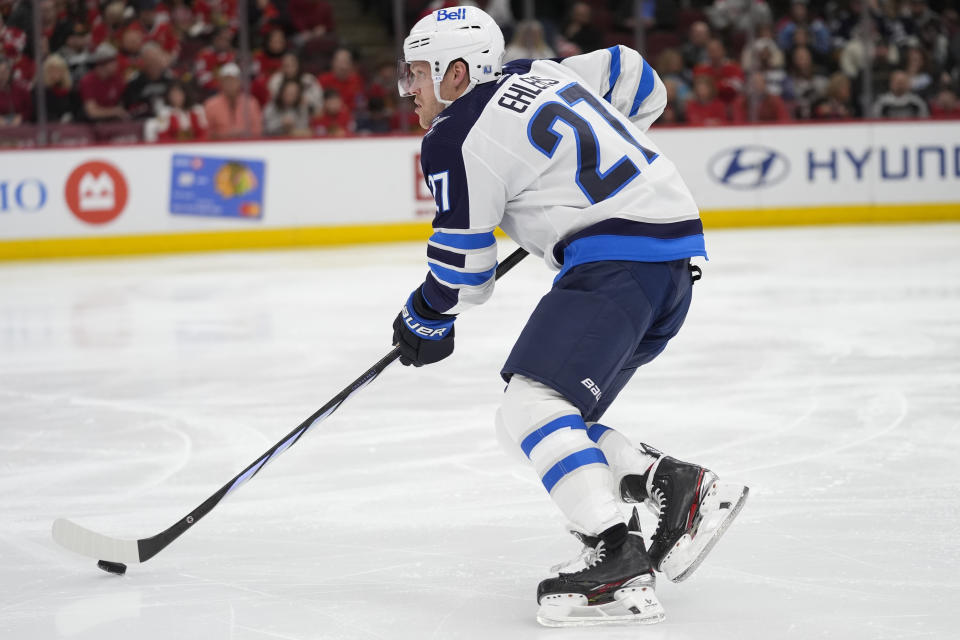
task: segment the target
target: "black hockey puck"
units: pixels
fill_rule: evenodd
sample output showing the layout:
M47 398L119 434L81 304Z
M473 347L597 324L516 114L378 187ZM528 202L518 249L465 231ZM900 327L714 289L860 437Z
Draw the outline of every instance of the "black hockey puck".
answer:
M103 560L99 560L97 564L98 568L110 573L118 575L124 575L127 569L126 565L122 563L112 562Z

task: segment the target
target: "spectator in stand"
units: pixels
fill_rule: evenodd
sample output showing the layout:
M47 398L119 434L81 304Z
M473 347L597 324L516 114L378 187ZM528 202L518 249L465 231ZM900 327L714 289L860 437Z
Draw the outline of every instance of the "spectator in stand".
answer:
M170 16L165 7L157 0L139 0L138 22L144 31L146 41L157 43L167 54L172 62L179 54L180 43L170 21Z
M111 0L104 8L101 14L97 15L93 22L91 29L92 45L95 48L105 41L115 47L119 44L119 35L123 28L125 7L123 0Z
M91 54L90 47L92 42L89 30L86 25L81 22L73 22L69 24L65 44L57 52L65 61L70 71L73 83L77 84L90 69L90 60Z
M356 129L357 133L375 134L387 134L392 130L391 113L384 99L379 96L373 96L368 98L368 107L366 112L361 116L357 118L356 125Z
M17 126L26 121L30 120L32 113L32 101L30 92L13 78L13 70L10 61L0 56L0 127L11 126Z
M662 79L666 90L667 103L663 111L656 122L661 125L672 125L680 123L684 120L684 115L682 109L682 103L678 100L677 93L677 81L673 78Z
M688 38L681 46L681 52L685 68L691 69L700 64L707 62L708 58L707 53L707 47L712 36L710 28L708 24L700 19L692 23L688 29Z
M758 30L757 36L754 40L752 46L745 47L741 56L741 68L747 72L762 72L765 76L766 84L770 92L777 95L781 95L787 74L784 68L785 64L784 55L772 37L772 26L763 24Z
M78 94L73 89L73 81L67 64L63 57L57 54L50 54L44 62L42 70L43 74L46 111L47 121L53 123L66 123L78 120L81 108Z
M118 53L118 71L125 80L129 80L139 69L140 55L144 42L144 34L140 26L135 23L130 25L121 32L120 39L120 47Z
M140 70L135 72L128 82L124 92L124 103L131 117L135 119L147 118L156 116L158 107L163 103L169 87L176 80L169 68L170 60L168 55L156 42L148 42L142 46L139 64Z
M722 34L729 37L737 32L746 32L754 25L768 23L772 23L773 15L769 6L764 0L715 0L706 10L707 17L714 32Z
M58 25L58 9L54 0L38 0L37 5L39 8L41 38L47 41L48 45L50 41L53 37ZM57 48L62 45L63 39L53 42Z
M960 119L960 100L958 100L957 93L948 87L944 87L939 92L930 102L930 114L932 118L939 119Z
M849 119L854 117L854 111L851 99L851 81L843 72L835 72L829 79L825 98L815 104L812 110L812 118L818 120L826 120Z
M737 98L743 85L743 72L739 65L728 58L726 54L726 50L721 40L714 38L708 44L707 50L708 56L708 61L693 68L693 77L700 75L707 75L713 78L717 91L717 97L726 104L730 104Z
M696 126L715 126L729 123L728 106L716 96L716 83L711 75L700 75L693 78L693 95L685 104L685 120L688 124Z
M543 59L555 57L555 51L545 42L542 24L535 20L529 20L518 23L512 39L505 49L504 56L504 62L522 59Z
M220 69L227 64L234 63L236 59L236 53L232 44L234 33L232 28L224 26L216 29L210 46L203 49L199 52L195 65L195 77L197 85L207 94L217 91L219 73Z
M738 97L732 104L732 111L733 121L738 123L753 122L789 122L791 118L785 103L781 97L770 92L766 85L765 75L760 72L755 72L750 75L748 85L744 94Z
M905 72L909 75L910 88L913 92L925 99L929 98L932 94L935 88L931 71L926 52L920 46L915 46L907 49L906 54Z
M679 51L674 48L665 48L657 57L655 67L662 81L671 80L674 84L674 90L678 108L682 113L682 106L690 97L692 92L691 87L684 72L683 59Z
M347 48L338 48L334 54L332 61L331 70L319 76L319 82L325 92L329 90L336 90L343 103L343 107L349 117L355 110L364 106L362 103L365 99L363 78L355 69L352 53Z
M807 27L798 27L793 32L791 42L791 46L784 52L787 60L792 60L794 51L799 48L804 48L808 50L812 57L814 67L821 72L826 72L837 67L833 55L823 54L820 53L812 47L810 31Z
M311 114L319 113L322 107L323 99L323 90L321 86L313 75L301 71L299 59L295 53L288 53L283 56L279 70L270 76L268 83L268 92L271 101L276 99L284 82L293 81L300 83L303 101ZM396 80L394 80L394 93L395 89ZM392 68L395 74L395 67Z
M275 73L280 70L283 57L288 53L288 45L286 35L282 27L275 25L268 32L262 49L255 52L254 59L257 74L269 79Z
M266 136L283 137L305 137L310 135L310 115L309 110L302 96L301 85L297 80L288 80L283 82L282 86L275 98L267 105L264 111L264 132Z
M216 139L256 138L262 136L262 115L260 107L256 99L249 95L241 93L241 73L239 68L234 62L228 62L219 69L219 80L220 92L204 102L204 108L211 138Z
M335 31L335 23L332 9L328 2L321 0L287 0L287 10L292 24L297 34L294 38L294 42L299 46L312 39L321 37Z
M570 9L569 19L563 29L563 35L565 39L575 45L581 53L588 53L603 47L603 34L594 26L591 5L585 2L575 2Z
M79 90L85 118L92 122L123 119L129 119L129 115L121 103L125 84L118 71L116 48L104 41L95 50L91 60L94 67L81 80Z
M342 98L336 89L326 89L322 111L319 115L314 117L311 123L314 133L320 136L341 137L353 132L355 128L355 124L351 112L346 109Z
M905 71L895 71L890 75L889 84L889 92L882 95L874 102L872 109L872 116L876 118L900 119L925 118L929 116L929 110L926 104L920 96L910 90L910 79Z
M3 10L0 10L0 57L4 57L10 60L18 58L24 52L28 38L26 32L18 27L8 23Z
M811 49L822 55L829 55L832 50L832 36L823 21L818 18L811 18L809 13L808 0L792 0L790 7L790 14L778 23L776 31L777 42L780 48L785 51L792 48L794 30L800 27L804 27L809 30L812 40L809 45Z
M796 48L793 53L791 72L786 81L783 97L792 103L794 116L798 119L805 120L811 119L813 106L825 98L829 81L826 76L815 72L812 55L807 48Z
M853 93L859 94L861 86L864 80L864 71L868 63L871 65L871 72L873 79L871 92L875 95L887 87L889 83L890 73L899 66L899 50L894 46L888 46L885 40L881 39L876 29L876 21L870 20L865 23L861 22L852 30L853 36L847 43L841 52L838 60L840 69L854 81ZM873 45L868 48L864 48L864 37ZM874 56L868 57L871 49Z
M144 139L148 142L166 142L192 140L203 140L207 138L208 130L208 125L204 108L200 105L194 104L190 99L187 89L183 84L176 82L169 86L164 102L158 108L157 116L146 121L144 127Z

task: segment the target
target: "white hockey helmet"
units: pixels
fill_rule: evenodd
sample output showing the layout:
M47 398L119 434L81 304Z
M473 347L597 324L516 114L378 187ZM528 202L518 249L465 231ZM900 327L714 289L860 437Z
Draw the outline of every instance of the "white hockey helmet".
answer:
M404 57L398 64L398 89L401 96L411 96L415 80L410 71L410 62L423 61L429 63L436 97L443 105L449 105L451 101L442 99L439 94L439 86L451 62L462 59L466 64L470 78L469 91L476 85L495 80L501 75L503 55L505 46L502 32L494 20L481 9L471 6L462 6L453 8L439 9L418 21L404 41L403 50Z

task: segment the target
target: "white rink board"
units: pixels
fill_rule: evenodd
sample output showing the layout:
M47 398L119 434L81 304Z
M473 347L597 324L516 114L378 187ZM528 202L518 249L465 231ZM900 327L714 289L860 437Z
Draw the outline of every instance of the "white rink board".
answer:
M0 152L0 240L71 238L401 223L430 220L435 207L419 173L419 137L379 138L340 140L273 141L15 151ZM761 210L839 205L866 207L899 204L960 204L960 122L910 122L654 130L652 136L664 154L676 163L703 210ZM218 214L186 215L173 213L174 155L216 160L227 159L261 165L262 195L255 204L257 215L244 217ZM113 188L112 180L96 169L80 169L88 161L104 161L117 168L128 195L126 203L106 221L86 222L76 211L85 183L68 181L72 173L86 177L86 187ZM601 159L604 170L617 159ZM87 202L94 212L99 204Z

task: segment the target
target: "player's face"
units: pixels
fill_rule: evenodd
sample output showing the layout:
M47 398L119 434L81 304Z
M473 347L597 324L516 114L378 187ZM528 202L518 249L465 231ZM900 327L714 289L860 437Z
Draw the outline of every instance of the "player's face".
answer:
M418 116L420 125L423 129L429 129L432 121L442 110L444 106L436 97L429 63L422 61L415 61L410 64L410 73L412 77L410 92L413 96L416 107L415 111Z

